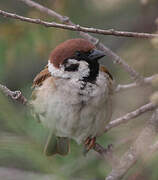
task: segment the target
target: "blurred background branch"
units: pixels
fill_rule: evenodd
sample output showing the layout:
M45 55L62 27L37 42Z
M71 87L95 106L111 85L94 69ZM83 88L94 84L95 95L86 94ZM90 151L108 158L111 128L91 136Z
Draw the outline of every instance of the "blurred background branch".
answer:
M129 168L135 164L138 159L143 156L148 156L148 153L151 146L152 148L153 139L157 133L158 131L158 109L156 109L150 119L149 122L147 122L146 126L142 131L136 140L130 148L121 158L119 163L114 167L113 168L110 174L104 179L109 180L117 180L122 179L122 178L127 172Z
M112 128L116 127L122 124L126 123L132 119L137 117L144 113L149 111L153 111L157 106L157 104L149 103L147 104L142 106L137 109L136 110L126 114L125 115L121 117L111 121L112 122L109 122L105 128L105 132L106 132Z
M129 88L134 88L138 86L141 86L143 84L135 82L133 83L128 84L120 85L122 84L117 85L117 88L116 86L115 91L116 93L121 91L131 89ZM153 83L151 82L158 78L158 75L156 74L154 75L153 75L149 77L144 78L143 83L144 81L143 85L150 85Z

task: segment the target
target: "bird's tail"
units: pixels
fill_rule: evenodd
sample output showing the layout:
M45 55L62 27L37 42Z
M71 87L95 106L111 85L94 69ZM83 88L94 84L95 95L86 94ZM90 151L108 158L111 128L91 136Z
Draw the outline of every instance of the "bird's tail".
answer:
M63 156L68 154L69 152L69 139L66 137L57 137L52 133L50 133L47 139L46 144L44 148L44 154L46 154L48 156L55 155L53 154L58 154L63 155Z

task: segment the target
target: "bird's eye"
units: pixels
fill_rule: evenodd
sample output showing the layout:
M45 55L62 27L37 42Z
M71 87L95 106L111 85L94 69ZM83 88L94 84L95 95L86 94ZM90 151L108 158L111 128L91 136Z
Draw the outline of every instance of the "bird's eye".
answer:
M75 54L78 58L79 57L81 56L81 52L80 51L76 51Z
M63 70L68 71L77 71L79 66L79 64L72 64L68 65L65 65L65 69Z
M80 61L81 60L86 60L87 58L87 53L83 51L76 51L75 54L75 58L74 56L75 59Z

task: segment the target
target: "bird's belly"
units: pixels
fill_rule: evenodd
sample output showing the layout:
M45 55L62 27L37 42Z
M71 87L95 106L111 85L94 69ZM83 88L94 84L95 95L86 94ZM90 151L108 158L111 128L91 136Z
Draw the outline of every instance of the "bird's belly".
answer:
M95 105L93 104L96 104L91 100L85 103L82 102L77 104L68 104L64 102L55 102L51 104L49 104L49 106L46 119L44 117L43 123L49 128L53 129L55 134L58 136L63 137L68 137L73 139L77 141L79 144L83 142L86 138L90 136L92 137L101 135L103 133L106 123L106 101L100 100L99 104Z
M87 105L83 105L83 107L81 111L80 110L79 119L75 122L74 123L75 130L76 131L72 132L72 138L76 140L79 144L86 140L87 137L93 137L98 136L102 134L103 134L105 128L106 122L106 116L105 107L103 110L103 106L101 107L95 107L89 104Z

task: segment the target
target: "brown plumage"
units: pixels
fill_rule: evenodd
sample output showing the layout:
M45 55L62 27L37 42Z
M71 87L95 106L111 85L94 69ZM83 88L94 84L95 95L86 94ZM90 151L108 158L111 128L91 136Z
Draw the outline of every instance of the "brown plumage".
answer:
M33 88L37 86L41 86L43 81L47 79L47 78L51 76L50 72L48 70L48 66L46 66L44 70L43 70L38 74L36 76L33 81L33 87L32 85Z
M63 63L62 62L66 59L73 57L75 54L76 49L78 49L78 51L88 52L89 51L95 48L95 46L91 43L84 39L76 38L78 39L72 39L68 40L61 44L56 47L52 52L50 56L50 61L55 67L59 68L59 65ZM65 48L66 47L68 48Z
M107 73L111 79L112 81L113 79L113 78L111 74L107 69L105 66L100 66L100 71Z

